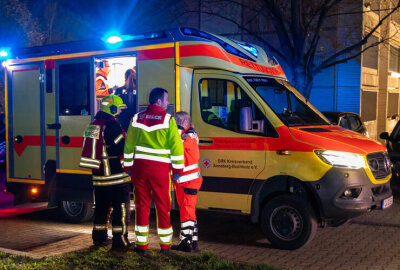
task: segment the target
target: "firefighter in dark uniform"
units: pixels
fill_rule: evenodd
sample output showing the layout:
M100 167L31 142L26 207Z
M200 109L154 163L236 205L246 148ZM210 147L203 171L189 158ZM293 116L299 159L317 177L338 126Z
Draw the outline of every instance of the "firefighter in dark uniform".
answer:
M95 195L95 201L94 224L92 236L94 246L105 244L108 239L107 232L107 228L109 212L112 211L112 248L125 248L130 246L127 227L129 219L130 204L130 176L124 172L122 162L125 139L125 133L115 116L120 112L120 109L126 107L121 98L115 95L106 95L101 102L100 110L96 115L94 120L89 124L84 133L84 137L83 148L80 163L80 167L92 169L92 177Z

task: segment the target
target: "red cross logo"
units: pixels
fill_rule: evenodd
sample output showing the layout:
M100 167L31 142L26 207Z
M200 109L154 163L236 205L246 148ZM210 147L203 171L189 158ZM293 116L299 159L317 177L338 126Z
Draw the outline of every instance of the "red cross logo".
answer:
M211 163L210 159L206 159L208 158L204 159L203 159L202 163L203 167L207 169L210 168L211 164Z

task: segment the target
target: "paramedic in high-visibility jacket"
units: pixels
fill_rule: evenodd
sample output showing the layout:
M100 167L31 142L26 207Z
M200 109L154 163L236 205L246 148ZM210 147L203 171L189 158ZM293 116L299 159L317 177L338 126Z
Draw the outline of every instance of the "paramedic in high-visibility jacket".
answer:
M197 196L203 180L200 172L199 161L200 157L199 148L199 139L196 131L192 126L189 114L182 111L176 113L175 117L183 143L184 149L185 166L181 175L175 175L175 190L180 212L181 229L180 234L180 243L176 246L172 246L172 249L189 252L198 250L198 230L196 214L196 210Z
M100 101L107 95L109 94L109 89L108 82L107 78L110 72L110 63L105 59L101 62L103 66L96 71L96 99Z
M124 151L124 167L133 167L132 172L132 178L134 186L136 223L135 228L136 239L134 251L140 254L144 254L148 247L149 239L149 214L152 197L155 203L157 219L157 231L160 241L161 253L168 253L172 242L173 230L170 221L171 199L171 180L170 173L182 173L184 165L184 152L182 143L175 120L170 114L166 113L168 105L168 93L165 89L159 88L155 88L150 91L149 102L150 104L145 111L135 114L130 123L128 128Z
M112 247L117 249L122 248L127 248L131 245L128 240L128 228L130 205L130 177L124 170L122 165L124 142L125 144L125 133L115 116L119 113L121 109L126 107L121 98L115 95L107 95L102 100L99 111L84 132L84 137L83 148L80 163L80 167L92 169L92 179L95 195L95 201L94 224L92 234L93 244L96 246L101 245L106 243L108 239L107 232L107 226L110 212L112 206Z

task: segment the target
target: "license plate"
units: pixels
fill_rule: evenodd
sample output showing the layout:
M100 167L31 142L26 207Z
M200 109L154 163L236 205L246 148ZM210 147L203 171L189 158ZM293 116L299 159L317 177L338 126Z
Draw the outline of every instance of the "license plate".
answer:
M392 196L388 198L383 200L382 203L382 209L385 209L389 207L393 204L393 196Z

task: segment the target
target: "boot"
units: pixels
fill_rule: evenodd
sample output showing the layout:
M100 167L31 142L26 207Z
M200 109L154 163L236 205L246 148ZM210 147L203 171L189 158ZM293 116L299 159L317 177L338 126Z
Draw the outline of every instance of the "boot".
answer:
M104 246L110 243L110 239L109 239L107 234L107 230L94 230L92 231L92 235L93 245L96 246Z
M193 235L192 240L193 240L192 243L192 247L193 251L197 252L199 251L198 244L198 224L196 219L195 223Z
M134 252L141 256L142 256L146 255L147 251L148 250L142 249L138 249L136 246L134 249Z
M125 242L125 243L120 240L115 241L113 237L112 248L112 250L124 252L128 251L131 247L132 246L130 242Z
M191 252L192 250L192 245L188 239L186 239L182 240L179 244L180 245L174 245L170 248L173 250L181 251L186 252Z
M192 244L192 251L195 252L199 252L198 241L193 241Z
M170 252L170 248L166 249L160 249L160 254L163 255L168 255Z
M129 242L128 235L127 233L123 235L120 233L113 233L112 246L113 249L129 249L130 246L131 248L131 243Z

